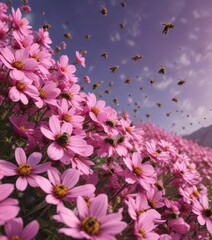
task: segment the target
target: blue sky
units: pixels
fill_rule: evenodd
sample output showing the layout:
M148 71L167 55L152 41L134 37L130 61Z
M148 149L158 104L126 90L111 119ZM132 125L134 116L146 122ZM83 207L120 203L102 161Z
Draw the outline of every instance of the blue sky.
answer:
M126 8L121 7L121 0L83 0L79 1L73 0L38 0L28 2L32 8L32 13L28 15L36 30L47 22L53 26L49 30L53 43L53 49L63 41L67 42L67 49L62 51L61 54L67 54L70 59L74 59L76 50L82 49L87 50L86 59L86 68L78 67L79 84L85 87L85 92L93 92L107 102L111 106L120 111L125 110L129 112L134 123L141 121L148 122L153 122L164 129L182 134L187 134L203 126L211 125L212 121L212 31L211 23L212 19L212 0L179 0L175 1L165 0L126 0ZM170 22L176 25L166 34L162 34L163 24ZM87 74L91 79L90 85L85 85L82 78ZM165 76L158 73L161 66L165 66L167 70ZM140 54L143 59L136 61L130 60L135 54ZM65 32L70 32L74 38L68 40L63 37ZM93 84L101 80L101 86L94 91L92 89ZM120 67L115 73L111 73L110 68L116 65ZM100 11L105 6L108 12L107 16L102 15ZM108 52L108 60L101 57L103 52ZM187 81L182 87L177 84L182 79ZM124 82L128 78L134 79L129 85ZM119 105L113 103L114 97L118 98ZM110 89L112 94L105 94L105 89ZM92 35L89 41L84 37L88 34ZM177 103L172 101L173 96L179 99ZM111 80L115 84L111 87L107 86ZM13 6L17 6L21 1L14 1ZM121 30L119 24L124 24L125 28ZM150 85L150 80L155 80L154 84ZM162 103L161 107L157 107L157 103ZM151 115L148 119L145 114ZM42 10L45 14L41 14Z

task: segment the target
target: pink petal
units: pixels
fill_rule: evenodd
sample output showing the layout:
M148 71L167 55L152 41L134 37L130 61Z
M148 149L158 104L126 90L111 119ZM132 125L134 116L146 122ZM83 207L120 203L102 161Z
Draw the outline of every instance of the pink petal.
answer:
M15 58L14 59L14 55L11 50L7 47L3 48L1 48L1 53L7 61L7 62L12 63L13 62Z
M87 215L88 217L88 207L85 200L80 196L77 198L77 207L79 214L80 218L82 219L86 218Z
M67 198L74 199L72 198L77 198L79 196L90 196L94 193L95 189L94 185L90 184L86 184L84 185L75 187L70 190L68 196L67 194Z
M64 151L62 147L57 144L57 143L54 142L48 147L47 152L47 153L50 159L51 158L53 160L58 160L62 158L64 154Z
M49 122L49 126L51 130L55 135L60 133L61 128L60 127L60 122L58 118L54 115L50 117Z
M22 233L21 237L23 240L27 240L32 239L36 236L39 230L39 225L37 221L35 220L33 221L28 224L27 224Z
M54 134L46 127L41 127L40 129L43 135L49 139L51 140L55 140Z
M51 183L55 186L56 184L60 184L61 182L61 174L57 168L52 168L48 170L48 177Z
M0 187L0 201L3 201L5 199L12 193L14 189L14 185L12 184L1 184Z
M42 155L40 152L34 152L28 157L27 162L29 164L33 167L35 166L41 161Z
M9 220L13 219L17 216L20 209L18 206L0 206L0 223L2 222L4 223L9 221Z
M16 162L20 165L26 163L26 155L23 149L18 147L17 149L16 147L15 154Z
M40 164L34 167L33 170L33 174L37 174L45 172L51 167L51 163L47 162L46 163Z
M27 178L25 177L20 177L22 176L18 177L17 181L16 182L16 188L21 191L24 191L27 187L28 181L27 183Z
M54 196L55 195L50 194L48 195L47 195L45 199L47 203L55 205L59 205L61 202L62 201Z
M80 225L81 224L79 220L76 216L73 211L64 207L62 208L60 208L59 213L61 217L61 218L65 224L69 227L74 228L78 228Z
M20 93L17 89L16 86L14 86L10 89L9 93L9 97L12 101L16 102L20 100Z
M92 201L89 209L90 211L91 216L96 217L98 219L102 219L100 218L105 217L107 211L108 205L108 199L107 195L103 194L98 195L93 201Z
M37 176L36 179L36 181L39 186L43 191L47 193L51 193L53 188L53 187L48 179L45 178L41 176Z
M79 231L81 230L75 229L71 228L73 229L67 228L62 228L58 230L58 232L63 233L68 236L72 237L76 239L83 239L82 236L81 236Z
M67 169L62 175L61 177L62 183L63 184L69 188L69 189L76 185L79 179L80 175L78 171L74 169Z
M66 122L64 123L63 124L61 128L61 132L64 133L69 133L67 134L71 135L73 129L72 124Z
M21 236L21 235L23 228L23 220L20 218L16 218L8 222L5 226L5 231L8 237L11 238L15 236Z

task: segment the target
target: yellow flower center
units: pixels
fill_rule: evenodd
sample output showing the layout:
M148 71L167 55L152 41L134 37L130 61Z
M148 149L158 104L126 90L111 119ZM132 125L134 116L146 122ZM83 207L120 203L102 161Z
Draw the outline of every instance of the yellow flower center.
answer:
M20 240L22 239L18 236L14 236L9 239L11 240Z
M19 91L23 91L26 87L26 85L22 82L18 81L16 84L16 86Z
M19 175L26 176L27 176L31 173L32 169L33 168L29 165L31 164L25 163L24 164L20 164L18 168L18 171Z
M46 91L40 88L38 89L39 95L41 98L45 98L47 94Z
M200 196L199 195L199 192L196 190L194 190L192 194L196 197Z
M12 65L14 67L19 70L23 69L24 65L25 64L21 61L14 61Z
M66 146L69 142L69 135L66 133L62 134L58 134L56 137L56 140L59 145Z
M36 53L32 55L32 59L33 58L39 62L40 59L38 53L37 55Z
M62 94L61 92L61 96L66 99L69 100L73 99L72 98L72 94L70 93L63 92Z
M94 116L98 116L98 115L100 111L98 108L94 107L90 110L96 115Z
M130 127L126 127L125 129L130 135L132 132L132 128Z
M67 72L67 68L65 67L61 67L61 71L63 72Z
M68 188L63 184L56 184L55 188L54 186L54 191L55 195L59 198L61 198L65 197L68 193Z
M100 224L97 220L96 218L92 217L88 217L84 219L82 223L82 230L83 230L88 234L92 236L96 234L98 234L98 233L100 229Z
M151 208L156 208L156 204L154 200L150 199L148 199L148 203Z
M140 230L139 228L139 233L143 239L144 237L145 239L146 233L145 235L145 231L142 227Z
M67 114L63 114L62 119L67 122L70 122L71 120L71 116Z
M133 172L138 176L140 176L143 172L142 168L141 168L137 166L135 168L134 166Z

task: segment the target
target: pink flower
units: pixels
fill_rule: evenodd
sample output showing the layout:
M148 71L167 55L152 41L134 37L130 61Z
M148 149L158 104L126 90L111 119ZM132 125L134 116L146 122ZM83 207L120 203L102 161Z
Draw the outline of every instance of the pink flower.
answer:
M28 5L22 5L21 8L21 10L27 13L31 12L31 7Z
M46 136L49 139L53 141L48 148L47 151L48 156L53 160L58 160L60 159L63 163L68 164L70 163L70 157L74 154L78 154L83 156L87 156L91 155L93 151L93 147L90 145L88 145L86 141L81 137L76 135L77 136L71 136L73 128L72 125L66 122L62 124L62 127L60 124L60 120L54 115L50 117L49 122L49 128L45 127L41 127L41 131L45 137Z
M43 27L42 29L41 27L38 31L38 36L37 43L42 45L47 48L50 48L50 46L49 46L52 42L50 38L49 37L49 33L48 31L44 31Z
M209 207L208 200L207 196L204 195L199 197L199 202L198 200L194 200L193 202L192 211L197 215L198 215L197 219L200 225L202 225L206 224L206 226L211 235L212 233L212 211Z
M37 99L39 94L37 89L33 84L32 86L32 81L26 78L22 72L19 72L15 77L14 72L12 72L10 73L12 86L9 91L9 96L11 100L15 102L20 101L25 105L27 105L29 101L29 99L27 98Z
M172 219L168 221L168 224L172 231L174 231L181 234L185 234L189 232L190 228L190 225L186 223L182 217L180 217L176 219Z
M13 27L17 30L22 34L26 36L26 35L30 33L30 31L29 29L33 28L29 25L29 21L25 18L22 18L22 15L20 10L19 7L16 11L12 8L13 25Z
M20 209L18 206L18 202L16 199L8 198L8 196L12 193L14 189L14 185L12 184L0 184L0 226L4 224L10 220L16 217Z
M106 239L115 240L115 235L119 234L125 229L127 225L125 222L121 221L122 217L121 212L114 213L110 214L107 214L108 204L108 200L106 194L101 194L91 200L89 207L85 201L82 197L78 197L77 200L78 218L72 210L65 208L59 208L59 214L54 216L54 220L64 223L68 227L59 229L59 232L71 237L78 239L102 240Z
M135 225L134 232L137 237L137 239L142 240L151 240L155 239L155 240L159 238L159 235L156 233L152 231L155 227L153 220L150 214L144 213L143 213L135 223Z
M4 228L5 228L5 234L6 234L5 238L1 237L3 238L0 237L0 239L4 240L11 239L32 240L34 239L34 238L37 234L39 230L39 225L38 221L34 220L29 223L24 227L23 226L23 220L20 218L15 218L7 223Z
M62 174L55 168L50 168L52 169L48 170L48 174L49 180L43 177L40 177L36 179L37 182L40 187L43 191L47 193L46 200L47 203L57 205L63 205L62 201L69 201L75 199L79 196L90 196L94 193L95 189L94 185L90 184L85 184L81 186L74 187L77 183L78 182L80 177L80 173L77 170L73 169L68 169Z
M37 69L38 63L35 59L31 58L29 58L29 51L26 49L21 49L17 50L13 53L11 49L7 47L0 49L1 56L0 54L0 58L3 63L7 68L11 70L10 72L10 76L16 79L16 78L20 79L22 77L21 73L25 73L24 74L28 79L31 79L28 81L38 81L38 76L34 73Z
M76 71L76 67L74 65L70 65L69 63L69 59L68 56L64 55L62 55L57 63L58 70L59 70L62 75L63 75L68 79L70 79Z
M89 76L86 75L84 78L84 82L86 83L90 83L91 82Z
M77 51L76 52L76 63L80 64L81 66L85 67L85 58L81 56L83 55L81 54Z
M63 40L61 43L62 48L65 49L66 49L67 45Z
M27 160L26 155L23 149L18 147L15 151L15 158L18 164L18 167L14 164L4 160L0 160L0 165L1 163L4 167L3 172L4 176L13 176L17 175L19 176L16 182L16 188L21 191L24 191L27 187L28 184L33 187L37 186L36 182L37 174L39 174L48 171L46 170L50 167L51 163L45 163L37 165L41 160L42 156L42 154L38 152L35 152L31 154L28 158Z
M129 157L123 158L123 160L129 170L127 172L125 176L125 179L127 183L133 184L137 182L138 183L145 189L149 191L151 187L151 185L155 183L156 181L156 174L154 168L149 164L143 164L141 163L142 159L140 155L141 154L134 152L131 160Z

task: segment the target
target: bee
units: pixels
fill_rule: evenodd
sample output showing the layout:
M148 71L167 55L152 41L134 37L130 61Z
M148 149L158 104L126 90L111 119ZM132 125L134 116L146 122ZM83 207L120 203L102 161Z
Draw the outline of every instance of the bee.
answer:
M172 114L170 112L165 114L167 115L166 116L168 117Z
M154 80L149 80L151 85L152 85L157 82Z
M143 57L139 54L136 55L130 59L136 61L141 59Z
M115 97L113 100L114 103L117 104L118 104L118 98Z
M48 31L49 28L51 28L51 24L47 23L46 22L43 26L44 31Z
M150 118L150 114L146 114L146 118Z
M162 107L162 104L160 103L156 103L156 104L158 107Z
M117 65L110 68L110 69L112 73L116 72L119 68L119 66Z
M175 97L171 99L173 100L172 101L177 103L179 100Z
M72 39L72 34L70 33L66 33L65 32L64 37L68 39Z
M184 80L180 80L178 83L179 87L180 86L186 83L186 81Z
M144 88L142 87L138 88L141 90Z
M101 56L106 59L108 58L108 53L104 52Z
M122 24L119 24L120 29L124 30L125 29L125 25L121 23Z
M80 51L79 49L79 53L82 55L84 55L88 53L88 51L86 50L81 49Z
M57 45L55 49L58 54L61 50L61 47L58 46Z
M174 28L174 24L170 23L163 24L164 28L163 29L162 34L167 34L167 33L170 29Z
M106 89L105 92L106 94L110 94L111 92L111 90L110 89Z
M45 12L43 11L41 11L41 15L44 16L45 14Z
M113 86L113 82L111 82L113 81L109 82L109 86L112 87Z
M106 16L107 14L107 8L105 7L104 6L101 10L102 15Z
M131 78L127 78L125 81L125 83L130 83L134 80Z
M90 36L92 35L88 34L84 37L88 40L92 37Z
M161 67L158 72L158 73L163 74L167 73L166 72L166 68L163 66L161 66Z
M93 90L94 90L99 87L101 83L100 82L99 80L98 82L97 82L93 84Z
M122 0L121 5L123 8L127 6L125 5L127 5L125 1L123 1Z

